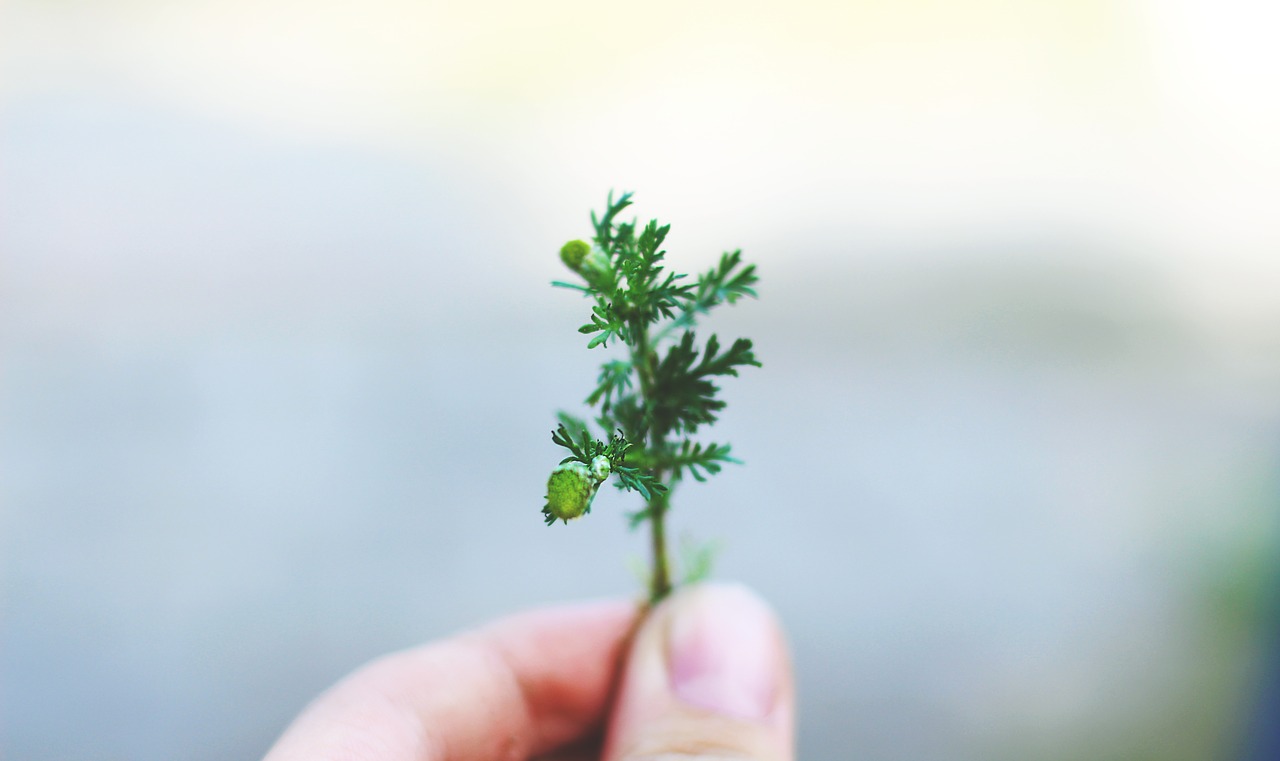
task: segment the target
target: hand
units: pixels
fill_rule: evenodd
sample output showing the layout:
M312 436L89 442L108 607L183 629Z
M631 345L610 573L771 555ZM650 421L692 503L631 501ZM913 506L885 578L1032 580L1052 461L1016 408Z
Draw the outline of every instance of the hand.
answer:
M545 609L505 619L473 632L382 658L354 673L322 696L298 718L264 761L524 761L531 759L630 761L669 759L792 761L794 691L784 639L774 616L755 594L739 586L701 585L680 590L653 610L629 639L640 611L628 603L604 603Z

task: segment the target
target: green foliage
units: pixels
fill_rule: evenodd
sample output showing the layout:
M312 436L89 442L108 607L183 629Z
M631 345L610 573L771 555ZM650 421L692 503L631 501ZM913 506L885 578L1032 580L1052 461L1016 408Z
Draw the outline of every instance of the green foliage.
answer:
M752 342L748 339L737 339L728 351L721 354L718 339L714 334L709 338L699 360L700 353L695 343L695 334L687 330L679 344L672 346L656 368L653 398L653 423L659 430L694 433L699 425L713 423L726 402L716 398L719 388L709 379L716 376L738 376L737 367L745 365L760 367L752 351Z
M646 505L629 516L633 527L650 522L654 533L653 599L661 598L670 588L663 520L669 505L670 489L687 474L700 482L720 471L724 463L735 463L728 444L704 444L691 438L701 427L713 424L724 408L717 379L736 376L743 366L761 367L750 339L737 338L726 350L714 333L700 345L696 333L696 322L717 306L756 296L756 266L744 264L739 250L723 254L717 265L697 278L667 270L663 246L671 227L652 220L641 228L636 221L619 222L619 214L631 204L631 192L616 199L610 194L603 214L592 213L593 242L571 241L561 249L561 260L582 279L582 283L556 282L552 285L577 290L592 302L588 321L577 330L588 338L587 349L623 344L628 356L603 362L594 388L584 401L598 411L593 421L609 438L595 437L587 423L561 413L559 427L552 434L553 442L570 452L560 466L580 475L585 467L614 476L617 488L638 493ZM561 517L544 507L548 524ZM709 567L710 553L704 553L701 563ZM569 485L571 477L561 474L558 480ZM589 498L581 512L589 512Z
M683 572L683 583L687 584L696 583L704 580L710 576L715 557L719 550L719 546L714 543L698 543L686 537L681 543L681 556Z
M648 500L655 494L665 492L668 487L659 481L655 475L626 464L626 456L633 446L619 430L608 442L593 438L585 425L578 421L579 425L573 433L563 420L560 425L552 434L552 442L571 452L560 463L579 462L589 466L595 464L598 457L603 457L608 461L611 473L617 476L617 485L624 490L638 492L643 499Z
M593 406L599 404L602 411L606 413L610 411L613 406L614 397L623 395L632 387L632 376L633 366L629 361L615 360L603 363L597 382L597 388L586 398L586 403Z
M685 439L681 444L679 450L667 464L672 469L673 479L679 480L686 469L698 482L705 482L707 475L714 475L720 471L723 463L741 464L740 461L730 456L731 446L714 443L705 445Z

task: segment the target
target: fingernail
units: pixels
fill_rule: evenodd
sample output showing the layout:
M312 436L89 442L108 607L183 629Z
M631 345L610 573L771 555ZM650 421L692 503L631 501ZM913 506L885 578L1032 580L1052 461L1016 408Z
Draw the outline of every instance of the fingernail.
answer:
M758 720L766 718L775 705L781 671L779 642L772 612L759 597L742 586L710 585L688 591L691 597L675 612L668 635L668 670L673 691L683 701L691 705L739 718Z

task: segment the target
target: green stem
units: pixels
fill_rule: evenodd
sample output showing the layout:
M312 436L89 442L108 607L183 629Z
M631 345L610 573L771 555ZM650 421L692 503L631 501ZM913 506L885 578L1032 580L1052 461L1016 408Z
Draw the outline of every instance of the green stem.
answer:
M671 592L671 585L665 538L665 516L667 505L667 493L655 496L650 508L651 536L653 560L653 571L651 576L650 599L651 604L655 604Z
M669 506L670 483L668 492L653 495L649 505L649 517L651 529L652 572L650 579L650 602L655 605L672 591L665 532L665 515ZM651 412L655 402L653 394L653 370L657 358L652 354L647 326L633 323L631 328L636 340L632 359L638 375L640 388L646 412L646 447L650 453L660 454L665 446L665 432L655 428ZM657 479L661 483L665 473L660 469L654 472Z

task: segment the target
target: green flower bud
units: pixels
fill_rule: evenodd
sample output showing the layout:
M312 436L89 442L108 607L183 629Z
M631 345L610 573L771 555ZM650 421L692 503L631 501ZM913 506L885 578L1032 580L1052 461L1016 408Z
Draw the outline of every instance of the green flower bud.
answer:
M591 247L587 242L580 240L572 240L565 244L560 251L560 256L563 262L571 269L579 272L584 258L591 252Z
M600 485L611 474L611 466L608 457L596 456L590 465L575 461L562 464L553 470L547 485L546 505L542 511L549 525L558 519L566 523L589 512L591 503Z
M579 274L589 283L599 289L608 290L612 288L613 278L609 257L603 252L593 248L587 242L580 240L572 240L563 246L560 253L561 260L571 269Z
M599 481L592 478L587 465L580 462L571 462L560 465L552 472L547 485L547 504L543 511L551 520L559 519L565 522L579 517L587 512Z

